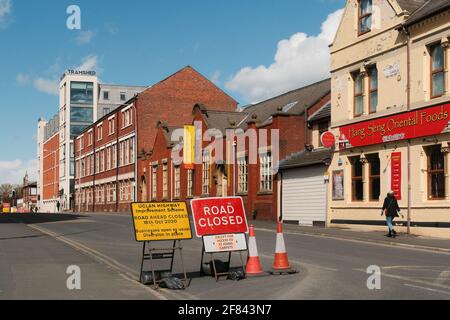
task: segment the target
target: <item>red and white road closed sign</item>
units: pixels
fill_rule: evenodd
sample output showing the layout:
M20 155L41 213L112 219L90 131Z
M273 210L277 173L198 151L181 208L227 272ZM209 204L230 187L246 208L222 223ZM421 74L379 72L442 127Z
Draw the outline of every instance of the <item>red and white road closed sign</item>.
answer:
M217 198L197 199L191 200L191 205L195 228L197 236L200 237L211 235L217 235L239 233L248 233L248 226L244 207L242 198L238 197L232 197L228 198Z

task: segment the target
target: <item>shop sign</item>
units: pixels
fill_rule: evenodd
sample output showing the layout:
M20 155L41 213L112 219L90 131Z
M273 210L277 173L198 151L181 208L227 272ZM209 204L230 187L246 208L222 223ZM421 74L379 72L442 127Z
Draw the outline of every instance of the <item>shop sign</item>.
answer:
M320 138L323 146L326 148L331 148L335 146L336 140L334 134L331 132L324 132L321 136Z
M442 134L443 133L450 133L450 104L437 106L399 114L392 116L345 126L340 128L340 149L366 146L386 143Z

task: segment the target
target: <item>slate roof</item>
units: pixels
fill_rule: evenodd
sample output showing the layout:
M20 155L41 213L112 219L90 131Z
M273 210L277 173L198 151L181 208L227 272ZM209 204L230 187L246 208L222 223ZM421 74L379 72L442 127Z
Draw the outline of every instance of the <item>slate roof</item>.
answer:
M397 0L397 1L399 5L403 10L407 11L411 14L425 4L428 0Z
M329 162L333 154L333 150L329 149L322 148L311 151L304 150L300 152L291 155L286 158L280 162L280 169L287 169L303 167L314 165L323 164Z
M255 114L259 123L266 123L270 122L270 118L275 114L282 113L289 115L303 115L305 106L310 107L331 92L331 79L327 79L292 91L248 107L243 110L243 112L247 113L250 119Z
M427 0L423 5L413 12L403 25L407 27L426 19L446 10L450 9L450 0Z
M208 110L203 112L203 117L209 129L216 129L220 130L225 135L226 129L235 128L245 128L246 124L245 120L249 115L245 112L232 112L224 111Z
M331 102L330 102L321 107L321 108L312 115L309 117L308 122L316 122L325 119L330 119L331 117Z

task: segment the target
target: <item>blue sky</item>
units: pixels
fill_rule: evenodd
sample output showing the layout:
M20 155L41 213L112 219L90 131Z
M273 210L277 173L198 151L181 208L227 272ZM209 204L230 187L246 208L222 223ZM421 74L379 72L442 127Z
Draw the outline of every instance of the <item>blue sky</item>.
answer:
M0 0L0 107L3 116L0 131L3 143L0 154L0 183L8 182L17 183L25 170L34 171L36 152L36 124L39 117L49 118L57 112L59 98L54 94L56 81L65 69L87 64L97 70L103 82L117 84L150 85L164 78L186 65L191 65L212 80L242 104L259 101L274 95L326 77L327 55L326 46L337 26L345 0L177 0L156 1L140 0L117 1L97 0L71 1L57 0ZM74 4L81 8L82 30L66 29L67 7Z

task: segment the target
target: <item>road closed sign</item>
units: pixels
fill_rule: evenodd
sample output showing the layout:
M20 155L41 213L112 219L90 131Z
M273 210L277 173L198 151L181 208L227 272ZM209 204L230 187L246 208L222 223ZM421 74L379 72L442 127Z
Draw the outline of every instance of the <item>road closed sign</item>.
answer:
M197 236L200 237L211 235L217 235L239 233L248 233L248 226L242 198L238 197L232 197L230 198L218 198L196 199L191 201L191 205L195 228Z
M172 202L168 203L132 203L132 211L135 233L136 241L141 242L157 241L180 240L187 240L192 239L192 234L190 222L186 204L183 202Z

